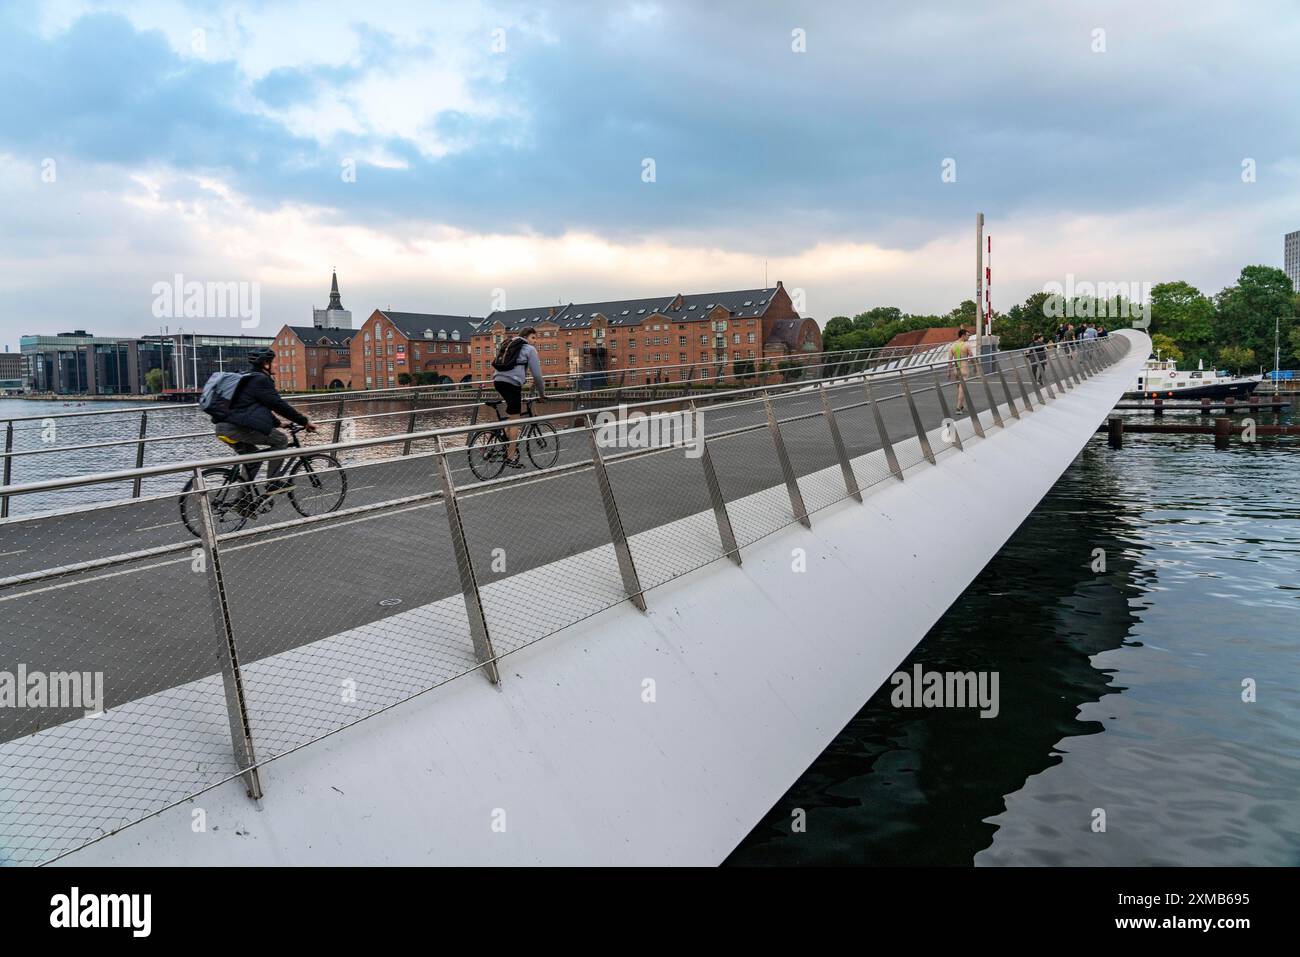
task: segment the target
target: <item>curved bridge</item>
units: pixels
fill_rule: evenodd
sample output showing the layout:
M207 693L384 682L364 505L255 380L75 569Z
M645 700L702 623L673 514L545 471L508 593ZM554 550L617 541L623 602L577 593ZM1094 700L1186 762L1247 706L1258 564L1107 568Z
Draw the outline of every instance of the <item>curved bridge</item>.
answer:
M1001 353L970 362L959 378L944 364L822 380L779 390L739 390L693 415L677 403L647 404L658 426L557 417L562 453L554 466L484 483L467 468L464 428L408 436L410 456L367 462L364 442L329 447L343 458L350 490L343 510L300 518L286 506L235 532L207 523L197 541L177 521L175 494L62 510L46 508L0 522L0 674L19 667L55 688L57 674L102 682L101 714L86 715L85 697L0 710L0 859L8 863L156 864L337 863L716 863L723 859L880 685L1008 538L1091 437L1150 352L1146 335L1130 329L1068 350ZM702 442L642 447L636 438L669 423L685 432L702 425ZM209 462L100 476L102 482L174 474L177 482ZM85 479L14 486L13 496L50 496Z

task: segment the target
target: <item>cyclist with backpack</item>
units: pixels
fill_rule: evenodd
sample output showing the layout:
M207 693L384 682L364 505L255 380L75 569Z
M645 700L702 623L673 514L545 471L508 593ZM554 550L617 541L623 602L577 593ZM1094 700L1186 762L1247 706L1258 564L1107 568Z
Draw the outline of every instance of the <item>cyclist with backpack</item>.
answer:
M279 429L276 414L304 427L309 433L317 430L314 424L280 396L275 386L272 368L276 355L271 349L252 352L247 358L252 368L248 373L215 372L205 385L198 405L213 419L215 435L242 455L255 453L263 447L273 450L288 448L289 437ZM289 483L277 480L286 460L282 459L269 462L265 495L270 496L287 490ZM256 479L261 463L253 462L244 466L245 477L250 484L243 497L246 505L253 500L251 483Z
M508 419L515 420L522 416L522 393L528 374L532 375L538 401L546 401L545 389L540 360L536 349L529 341L536 331L533 327L527 326L511 339L503 341L491 363L494 370L493 385L505 402ZM517 445L519 427L509 427L505 429L508 439L508 446L505 466L518 469L522 468Z

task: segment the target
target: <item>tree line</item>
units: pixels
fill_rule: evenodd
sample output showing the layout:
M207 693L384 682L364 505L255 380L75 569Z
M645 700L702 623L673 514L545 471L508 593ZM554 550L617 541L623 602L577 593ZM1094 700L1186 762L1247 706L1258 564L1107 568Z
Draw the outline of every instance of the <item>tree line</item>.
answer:
M1080 330L1090 321L1111 330L1133 325L1134 318L1149 315L1153 347L1189 368L1202 361L1206 367L1248 372L1273 366L1275 320L1280 320L1280 364L1283 369L1300 367L1300 297L1282 269L1254 264L1243 268L1236 283L1210 297L1183 280L1154 284L1146 303L1130 303L1120 296L1109 299L1076 295L1071 299L1041 291L1003 312L993 311L993 332L999 336L1001 349L1026 347L1037 332L1049 340L1056 338L1060 327L1071 323ZM831 351L880 347L900 333L928 328L961 326L974 330L977 306L967 299L944 316L908 314L893 306L875 307L853 317L835 316L823 329L824 348Z

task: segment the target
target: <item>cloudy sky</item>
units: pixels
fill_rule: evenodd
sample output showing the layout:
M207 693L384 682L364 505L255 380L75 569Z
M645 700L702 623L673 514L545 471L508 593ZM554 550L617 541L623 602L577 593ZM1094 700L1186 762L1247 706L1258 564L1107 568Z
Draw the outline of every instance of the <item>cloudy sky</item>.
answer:
M338 267L344 303L362 318L375 308L484 315L503 296L508 306L760 286L766 274L805 291L806 313L820 320L882 304L943 313L974 292L974 213L984 211L994 243L994 307L1005 308L1051 281L1188 281L1215 292L1248 263L1281 264L1282 233L1300 227L1300 13L1292 0L1270 3L607 2L439 3L41 2L0 6L0 342L15 348L21 334L84 328L105 335L157 331L154 284L172 280L259 283L262 331L310 322L310 307L324 305L331 267ZM168 320L169 325L238 333L238 319Z

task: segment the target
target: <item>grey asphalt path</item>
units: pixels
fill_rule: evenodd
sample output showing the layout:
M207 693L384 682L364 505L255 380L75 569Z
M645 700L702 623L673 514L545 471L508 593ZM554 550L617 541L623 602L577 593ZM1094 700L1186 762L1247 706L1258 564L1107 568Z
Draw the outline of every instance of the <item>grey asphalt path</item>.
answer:
M257 660L460 593L444 505L433 501L229 540L221 555L234 632L243 661ZM108 707L216 673L219 659L207 578L188 551L41 583L0 589L0 669L104 671ZM462 516L480 584L503 578L492 571L493 548L507 548L510 576L610 543L594 472L581 468L461 498ZM181 541L198 545L180 523L175 499L0 526L0 577ZM633 535L709 508L700 462L673 449L609 468L625 530ZM766 428L710 443L725 498L729 501L781 484L781 472ZM349 467L348 505L379 503L436 489L435 459L414 457ZM783 439L796 474L802 476L839 464L821 416L783 425ZM831 390L847 452L853 458L881 447L869 408L849 409L864 396L860 384ZM896 379L874 387L887 430L895 443L916 432ZM762 405L717 406L705 413L707 434L767 423ZM0 710L0 741L77 714ZM942 418L931 373L909 379L925 429L937 428ZM813 392L781 398L776 410L781 419L821 413L821 397ZM590 461L585 437L571 434L562 440L563 461ZM452 456L457 483L473 481L462 453ZM292 513L284 501L268 517L279 521Z

